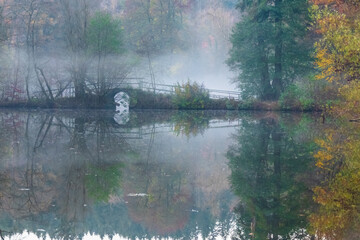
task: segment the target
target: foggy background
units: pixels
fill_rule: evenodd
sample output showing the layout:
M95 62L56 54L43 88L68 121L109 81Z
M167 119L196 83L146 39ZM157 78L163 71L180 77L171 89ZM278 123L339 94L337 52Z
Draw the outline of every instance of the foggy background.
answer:
M206 88L215 89L234 90L235 85L230 82L236 76L229 69L225 62L228 57L228 52L231 46L230 40L230 36L233 26L238 19L238 13L235 9L235 0L197 0L191 1L186 1L189 7L185 10L184 21L184 25L177 35L180 40L177 48L153 57L153 64L156 82L166 84L173 84L185 82L189 80L204 84ZM130 74L136 78L143 78L149 82L150 78L146 59L142 59L136 70ZM103 1L108 3L106 9L121 9L121 5L112 5L107 1ZM116 1L111 2L116 4Z
M235 8L235 0L106 0L99 1L91 0L72 1L68 0L0 0L0 98L4 100L29 99L40 92L44 93L49 89L64 89L69 86L86 88L91 85L93 93L98 94L116 86L119 82L141 81L169 84L182 83L188 80L204 84L206 88L216 89L235 90L235 85L231 84L232 75L225 63L231 46L229 40L232 28L238 17ZM99 13L111 15L112 21L118 22L121 29L121 45L117 51L100 53L92 50L89 40L89 33L93 19Z

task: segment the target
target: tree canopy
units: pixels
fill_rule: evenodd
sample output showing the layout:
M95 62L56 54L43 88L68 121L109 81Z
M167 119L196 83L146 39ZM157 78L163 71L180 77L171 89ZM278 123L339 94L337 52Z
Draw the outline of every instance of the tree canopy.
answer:
M123 48L122 33L121 24L119 19L115 19L108 13L101 12L97 12L90 20L90 24L89 26L87 40L89 44L91 51L95 54L101 56L107 56L105 55L120 53Z
M309 23L308 8L308 2L304 0L288 1L277 0L269 1L262 0L246 1L242 0L238 2L237 8L242 12L241 21L235 25L231 39L233 47L230 51L230 55L227 62L232 70L239 72L238 78L235 81L242 92L244 98L257 97L264 100L270 100L277 99L287 86L293 82L298 78L307 75L311 69L311 59L310 55L311 45L311 41L307 35L307 27Z

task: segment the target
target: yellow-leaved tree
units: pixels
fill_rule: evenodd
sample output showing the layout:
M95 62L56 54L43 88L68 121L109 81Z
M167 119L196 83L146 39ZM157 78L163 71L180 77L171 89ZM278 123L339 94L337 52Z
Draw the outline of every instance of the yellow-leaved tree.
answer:
M360 111L359 107L360 95L360 7L360 1L346 0L321 0L323 1L315 0L312 9L312 13L315 31L322 36L315 45L316 51L316 65L319 71L316 77L318 79L325 79L330 82L336 84L339 90L339 96L341 100L338 106L335 105L334 112L353 120L360 118Z
M313 0L312 11L315 31L321 35L315 46L316 50L316 65L319 71L316 77L318 79L324 79L336 86L338 90L339 100L332 108L332 114L342 119L342 123L331 127L327 130L327 137L316 141L321 149L313 155L317 161L317 166L322 169L324 180L321 186L314 188L314 199L320 206L318 212L311 215L310 220L313 232L320 239L360 239L360 132L360 125L355 122L360 120L360 111L359 107L360 97L360 2L356 0Z
M327 138L316 141L320 148L314 155L317 161L317 165L320 169L324 180L322 184L314 188L314 199L320 206L318 211L310 216L310 221L312 232L320 239L332 239L336 240L347 239L359 239L360 235L360 154L360 127L356 124L345 122L335 126L333 125L326 130Z

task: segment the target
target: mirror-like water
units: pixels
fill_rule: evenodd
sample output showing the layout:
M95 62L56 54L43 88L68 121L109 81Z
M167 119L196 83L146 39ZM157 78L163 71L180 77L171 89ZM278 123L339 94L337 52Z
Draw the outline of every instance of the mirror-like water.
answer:
M49 111L33 111L27 112L4 110L0 112L0 227L3 237L14 239L34 238L71 239L79 238L90 239L139 239L160 238L183 239L310 239L308 218L316 209L311 190L319 182L313 157L314 139L321 135L322 124L314 116L294 114L220 112L177 112L159 111L131 112L126 121L117 121L113 112L99 111L80 112L68 111L53 112Z

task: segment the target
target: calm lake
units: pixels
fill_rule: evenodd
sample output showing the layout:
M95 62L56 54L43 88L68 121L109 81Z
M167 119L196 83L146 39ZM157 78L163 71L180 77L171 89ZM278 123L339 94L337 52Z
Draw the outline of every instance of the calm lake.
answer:
M291 113L206 111L137 111L123 116L110 111L54 111L38 110L28 111L0 110L0 228L5 239L196 239L311 239L309 217L316 212L318 207L314 202L312 188L319 184L317 169L313 155L316 148L315 139L322 136L324 125L319 116Z

